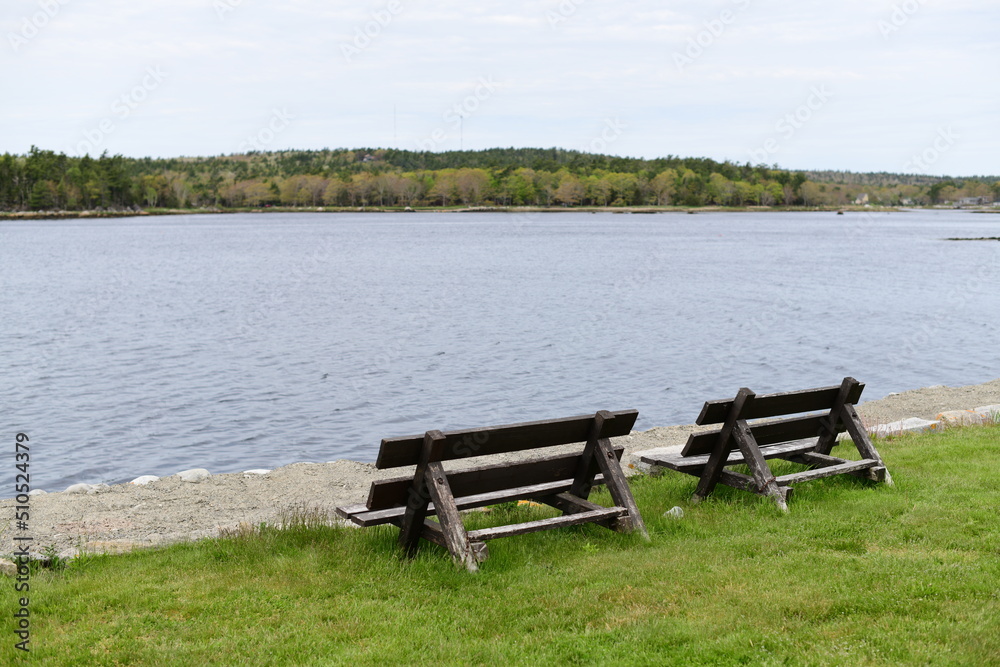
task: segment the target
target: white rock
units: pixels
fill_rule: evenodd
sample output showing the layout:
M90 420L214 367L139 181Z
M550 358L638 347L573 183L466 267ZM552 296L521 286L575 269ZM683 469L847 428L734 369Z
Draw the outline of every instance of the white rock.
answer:
M47 491L40 489L34 489L30 491L29 490L28 495L31 496L40 495L48 493L47 492Z
M683 518L684 514L683 510L680 506L675 506L668 510L662 515L665 517L678 519Z
M76 494L86 494L91 492L94 488L92 485L84 483L78 483L70 486L65 489L65 493Z
M987 406L983 406L974 408L974 412L985 415L988 421L1000 422L1000 405L991 405Z
M903 433L917 433L932 430L939 430L942 426L942 422L938 421L932 421L913 417L885 424L876 425L868 429L870 434L879 437L886 437L894 435L899 435Z
M179 472L175 475L183 481L193 483L199 482L209 478L211 474L208 470L199 468L200 469L191 469Z
M243 471L243 477L249 477L255 475L262 475L267 474L272 471L269 469L252 469L250 470Z
M152 475L143 475L136 478L131 481L130 484L137 485L145 485L160 479L159 477Z

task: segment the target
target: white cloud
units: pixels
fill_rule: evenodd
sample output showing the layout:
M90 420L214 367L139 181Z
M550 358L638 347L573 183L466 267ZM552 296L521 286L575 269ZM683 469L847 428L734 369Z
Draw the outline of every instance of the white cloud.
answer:
M607 149L611 152L649 156L680 154L746 161L748 152L813 85L829 84L837 96L773 156L782 166L892 171L942 123L961 123L970 141L950 152L946 168L953 173L997 172L996 99L988 74L998 65L995 8L986 2L920 3L917 10L899 15L904 0L841 3L752 0L671 3L667 8L633 0L560 0L497 2L398 0L392 13L389 0L330 3L296 0L275 5L254 0L150 0L142 4L115 0L62 0L61 10L16 50L9 40L39 8L37 1L9 0L0 19L0 66L11 102L0 109L0 151L24 152L32 144L60 150L91 127L151 64L171 74L106 141L108 149L133 155L211 154L230 151L278 105L295 109L297 119L279 139L300 148L391 144L392 110L396 106L399 146L410 149L440 122L445 110L468 95L480 76L489 76L502 83L464 122L465 146L517 145L581 147L608 116L627 118L629 129ZM699 55L681 69L674 58L690 46L697 39ZM895 29L883 36L878 21L887 21ZM345 58L343 45L359 48L354 57ZM217 12L215 2L226 2L231 11ZM369 33L357 47L358 30Z

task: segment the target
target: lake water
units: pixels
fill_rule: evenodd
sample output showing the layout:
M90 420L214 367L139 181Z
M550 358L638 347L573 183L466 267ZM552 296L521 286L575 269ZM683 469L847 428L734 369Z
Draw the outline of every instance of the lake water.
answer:
M13 438L21 430L32 438L32 487L54 491L79 481L118 483L142 474L166 475L197 466L219 473L341 458L372 461L382 437L631 408L640 410L639 429L694 421L704 400L731 396L743 385L762 393L834 384L850 374L867 383L865 399L932 384L972 384L1000 377L1000 242L944 242L944 236L1000 236L1000 216L956 211L880 214L834 213L586 214L254 214L0 223L0 347L4 369L0 392L0 438L8 441L0 461L0 498L13 496Z

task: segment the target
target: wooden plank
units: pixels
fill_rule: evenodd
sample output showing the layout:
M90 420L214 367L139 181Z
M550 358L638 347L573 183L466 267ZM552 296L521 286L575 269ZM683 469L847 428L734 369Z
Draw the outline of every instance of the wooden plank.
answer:
M541 499L548 496L565 492L570 489L573 480L563 480L555 482L545 483L531 486L510 488L499 491L456 498L456 504L460 511L523 499ZM368 510L364 504L341 507L336 510L339 515L362 527L392 523L397 523L406 509L401 506L378 510ZM430 502L427 511L428 515L434 515L436 507ZM598 474L594 485L603 484L603 476Z
M700 474L701 469L706 465L710 455L701 455L686 457L679 454L672 456L640 456L641 461L648 464L666 467L682 472L689 473L694 470L698 470L699 472L692 474ZM815 438L809 438L763 447L760 450L765 459L784 458L812 450L815 446ZM744 456L738 449L729 453L725 466L730 466L744 463Z
M842 458L820 453L814 451L812 452L806 452L798 453L793 456L784 457L791 461L808 465L813 465L823 467L848 462Z
M440 460L444 461L464 458L582 442L587 440L593 420L593 414L560 419L451 431L445 432L446 443ZM383 469L417 464L419 459L423 436L406 436L383 439L376 463L376 468ZM605 438L628 435L638 416L637 410L614 411L614 426L604 433Z
M818 436L821 423L825 415L808 415L750 425L755 441L762 447L784 442ZM709 454L718 438L719 429L701 433L691 434L682 452L686 456Z
M720 483L735 488L748 491L763 496L771 495L758 489L754 480L751 476L725 470L720 479ZM793 488L789 486L783 487L779 486L779 490L783 495L783 499L786 504L793 494Z
M569 492L566 492L538 498L539 501L549 505L568 514L600 510L605 508L590 501L578 497Z
M528 486L565 479L574 479L581 454L561 454L526 461L514 464L506 463L485 465L448 472L449 483L456 497L502 490L506 488ZM407 476L376 481L372 483L367 504L369 510L387 509L406 503L412 478ZM622 456L623 447L619 446L615 448L617 458ZM595 471L600 469L593 463Z
M828 455L825 455L814 452L807 452L787 457L787 460L805 465L824 467L835 465L848 462L848 460ZM863 479L879 482L884 481L884 475L881 471L886 469L882 466L876 466L871 468L855 471L850 471L843 473Z
M784 486L791 484L803 482L875 467L880 465L878 461L871 459L865 459L858 461L851 461L835 465L826 466L810 470L780 476L776 478L777 484Z
M398 542L406 554L411 557L415 555L426 516L430 497L425 481L425 474L428 465L439 458L445 441L440 431L428 431L423 438L422 449L415 473L408 483L400 504L405 503L405 509L400 528Z
M367 506L363 504L355 504L346 506L336 507L335 511L337 515L346 520L350 520L358 523L355 519L356 516L367 512L368 510Z
M427 487L434 504L444 538L449 551L456 562L465 566L468 571L473 572L478 571L478 562L472 549L452 493L447 476L440 462L431 462L427 468Z
M622 507L611 507L593 511L564 515L545 519L478 530L467 532L470 540L480 541L523 534L567 526L587 523L607 521L627 514L628 510Z
M751 410L756 398L754 392L745 387L740 389L735 399L731 402L728 414L723 425L716 434L714 443L694 494L693 500L697 502L709 495L718 482L721 472L724 468L731 446L733 431L744 412Z
M430 519L425 519L423 528L420 534L422 538L447 549L448 545L440 524Z
M731 487L754 492L757 492L757 488L753 478L749 475L733 472L725 469L720 476L720 483Z
M743 413L743 419L755 419L830 409L840 390L840 385L820 388L770 394L757 395L752 409ZM734 399L724 399L706 402L696 422L700 425L724 423L729 413ZM859 400L865 384L859 383L848 397L848 402L855 403Z

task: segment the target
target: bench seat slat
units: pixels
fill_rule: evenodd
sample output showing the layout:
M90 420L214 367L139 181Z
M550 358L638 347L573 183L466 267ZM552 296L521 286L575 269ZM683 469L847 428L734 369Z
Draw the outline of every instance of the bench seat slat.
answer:
M686 457L678 453L674 455L644 455L639 457L641 461L648 464L666 467L679 471L695 475L700 475L709 458L709 454ZM815 447L817 438L809 438L760 448L765 459L782 458L806 452ZM743 454L738 450L730 451L726 464L727 466L745 463Z
M580 453L568 455L564 454L532 459L514 464L504 463L478 466L447 472L449 484L456 498L479 493L486 493L516 486L520 487L573 478L579 465ZM386 509L406 504L413 479L412 475L372 482L367 505L370 510ZM617 446L614 450L619 461L624 450L623 446ZM596 470L598 465L594 462L591 469Z
M741 418L747 419L757 419L806 412L830 410L840 390L840 385L813 389L780 393L757 395ZM700 425L712 424L725 422L733 403L733 399L706 401L696 423ZM858 403L865 384L859 384L853 388L847 399L848 403Z
M816 436L820 431L825 415L811 415L802 417L797 417L750 425L751 431L757 444L762 447L774 444ZM691 434L682 452L686 456L710 454L718 438L719 430L714 429L701 433ZM838 424L838 432L842 432L844 428L842 424ZM735 441L731 441L731 448L736 449Z
M539 484L531 486L512 488L494 492L477 494L456 498L456 505L461 511L515 500L536 498L568 492L572 485L572 479ZM341 517L363 527L392 523L403 516L405 508L401 506L378 510L370 510L363 504L354 505L336 508L336 513ZM597 474L594 485L600 485L604 483L603 475ZM433 503L429 504L428 515L436 514Z
M628 511L622 507L612 507L589 511L532 521L471 531L468 532L469 540L474 541L493 539L552 529L564 526L575 525L586 523L608 521L625 515Z
M445 461L478 456L512 452L544 447L586 442L594 421L593 414L567 418L444 432L446 442L441 460ZM423 442L423 435L383 439L376 463L376 468L383 469L417 464ZM638 416L637 410L611 412L615 418L608 423L604 434L605 438L628 435Z

